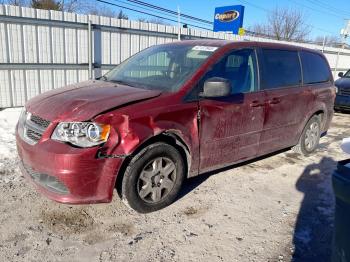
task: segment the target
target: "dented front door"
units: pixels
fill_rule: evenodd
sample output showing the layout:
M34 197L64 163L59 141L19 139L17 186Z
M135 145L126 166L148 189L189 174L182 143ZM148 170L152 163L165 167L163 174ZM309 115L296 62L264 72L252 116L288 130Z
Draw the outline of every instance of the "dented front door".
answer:
M200 172L203 172L226 166L230 164L252 158L256 156L259 148L259 143L264 121L264 104L265 96L264 92L254 92L245 94L235 94L229 97L217 99L207 99L199 101L200 109Z
M199 134L200 144L200 172L203 172L255 157L258 151L261 132L264 124L265 93L259 91L258 84L258 78L256 52L254 48L244 48L246 49L233 50L219 61L215 65L205 76L201 84L203 85L206 79L213 77L221 77L229 80L231 84L231 94L226 97L206 99L199 100L200 118L199 124L200 128Z

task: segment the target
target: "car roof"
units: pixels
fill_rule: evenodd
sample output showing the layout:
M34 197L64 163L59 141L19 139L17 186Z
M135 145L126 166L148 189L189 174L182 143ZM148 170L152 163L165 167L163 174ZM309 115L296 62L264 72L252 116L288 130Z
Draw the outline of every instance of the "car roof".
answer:
M290 50L303 50L316 53L322 53L317 50L312 49L299 46L295 45L279 43L271 42L244 41L224 40L200 39L202 40L188 40L178 41L170 43L165 44L168 45L185 45L194 46L199 45L204 46L227 47L235 48L246 47L258 47L275 49Z

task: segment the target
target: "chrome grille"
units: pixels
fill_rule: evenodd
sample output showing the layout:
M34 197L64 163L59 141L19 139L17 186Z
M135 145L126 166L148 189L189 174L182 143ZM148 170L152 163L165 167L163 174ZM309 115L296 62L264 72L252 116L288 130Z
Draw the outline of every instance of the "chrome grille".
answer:
M35 115L31 115L30 120L34 123L44 128L47 128L49 126L50 122L50 121L43 119L40 117Z
M38 142L41 138L42 134L39 133L33 130L29 129L27 129L26 132L26 136L30 139L36 142Z
M39 116L33 115L29 112L25 112L22 117L25 118L19 122L23 123L23 134L22 138L28 143L32 145L36 144L41 138L43 134L49 125L50 121L43 119Z

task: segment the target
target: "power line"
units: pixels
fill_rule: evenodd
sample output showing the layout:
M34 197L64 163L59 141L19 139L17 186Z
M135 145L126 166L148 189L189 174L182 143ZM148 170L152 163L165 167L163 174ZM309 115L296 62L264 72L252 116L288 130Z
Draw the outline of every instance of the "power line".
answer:
M140 5L145 6L165 12L176 15L179 14L175 11L158 6L145 2L138 0L128 0L126 1L136 3ZM181 13L180 16L186 18L193 20L195 20L210 24L213 24L213 22L203 19L192 16L185 14Z
M310 2L316 6L317 6L324 9L331 10L333 12L338 13L342 13L344 15L349 16L350 14L350 13L340 9L334 7L321 1L317 0L308 0L306 1Z
M294 0L289 0L289 1L301 6L302 6L313 11L315 11L319 13L329 15L342 19L344 19L344 17L338 15L333 13L320 10L314 8L304 4L298 2Z
M164 12L156 10L154 10L148 7L142 6L143 9L156 13L163 15L166 15L177 19L177 15L171 14L164 14ZM124 4L135 7L140 8L140 6L135 4L129 3L119 0L115 0L115 2L117 1L123 4ZM194 22L197 24L202 24L206 25L208 24L207 22L193 21ZM188 18L183 18L183 20L190 21L192 21Z
M267 13L271 13L271 10L265 8L255 4L253 4L245 0L239 0L242 2L255 8L265 12ZM317 30L332 34L334 34L334 32L329 31L312 25L308 25L311 27ZM293 0L289 0L291 1Z
M174 22L178 23L177 22L179 21L169 18L168 18L161 16L157 15L142 11L127 7L123 6L113 3L102 0L96 0L96 1L107 4L114 6L118 6L117 7L126 9L131 11L140 13L151 16L166 20ZM192 26L198 28L207 30L211 30L210 29L203 27L195 25L188 23L180 22L181 24L186 25Z
M269 12L271 11L267 9L258 5L254 4L244 0L239 0L242 2L246 4L261 10L265 12Z
M115 0L115 2L119 2L123 4L135 7L140 8L140 6L135 4L124 2L126 1ZM141 7L145 10L151 11L155 13L157 13L163 15L164 15L164 13L159 11L154 10L150 8L145 7ZM170 17L177 18L177 16L169 14Z
M315 11L321 13L331 15L342 19L345 17L342 17L334 13L332 13L316 9L306 5L298 2L294 0L288 0L292 2L293 2L298 5L300 5L313 11ZM265 8L249 2L245 0L239 0L242 2L248 5L252 6L265 12L269 12L271 11ZM316 1L314 0L306 0L309 1Z

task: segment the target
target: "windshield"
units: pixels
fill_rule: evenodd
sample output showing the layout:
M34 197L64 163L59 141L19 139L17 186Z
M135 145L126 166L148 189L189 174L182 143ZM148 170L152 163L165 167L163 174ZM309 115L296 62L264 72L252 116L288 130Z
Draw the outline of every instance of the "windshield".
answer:
M202 46L174 45L161 45L148 48L133 56L116 67L105 75L102 80L120 83L140 88L152 90L159 90L169 92L176 92L185 82L217 48L216 47Z

